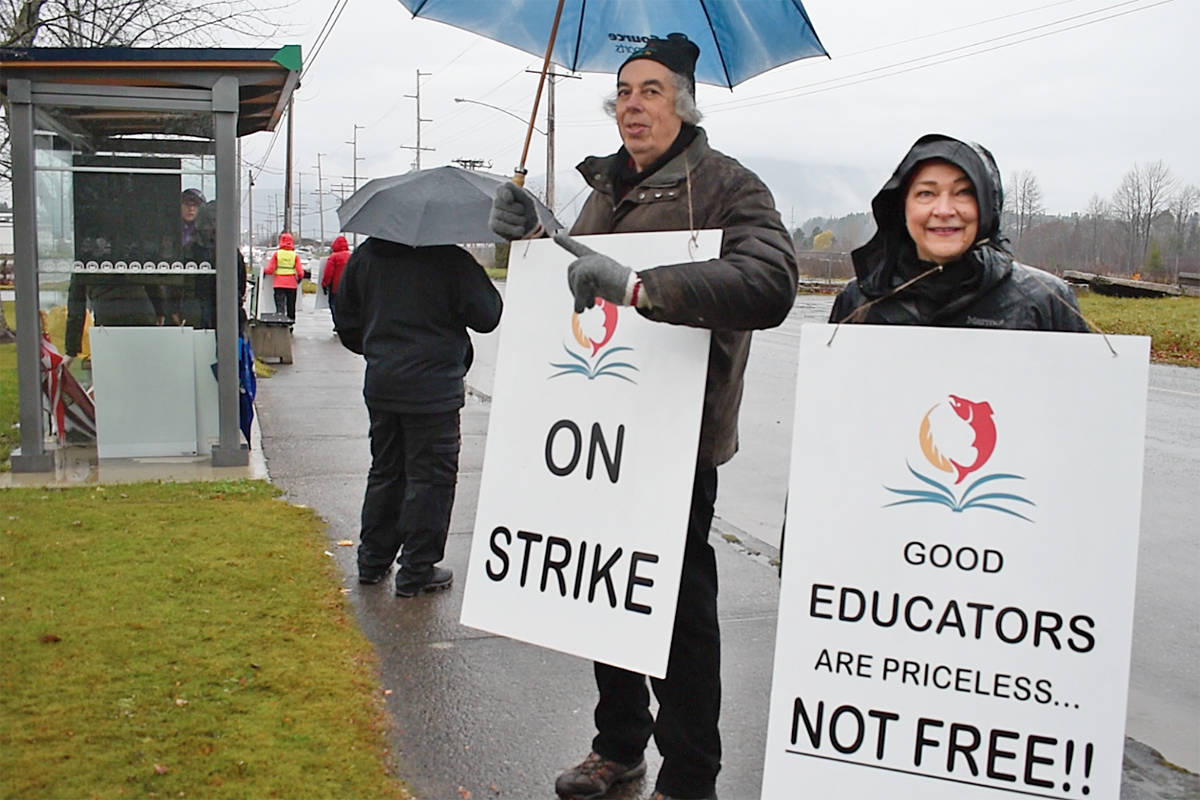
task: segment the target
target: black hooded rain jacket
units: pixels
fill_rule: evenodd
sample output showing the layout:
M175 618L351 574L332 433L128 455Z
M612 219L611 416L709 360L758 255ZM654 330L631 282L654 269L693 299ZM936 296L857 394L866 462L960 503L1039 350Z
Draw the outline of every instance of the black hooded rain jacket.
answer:
M871 203L878 230L869 242L851 253L856 275L837 296L831 313L830 322L848 322L1083 332L1089 331L1071 289L1062 280L1046 272L1016 262L1000 229L1003 195L1000 174L992 156L985 148L936 133L919 138ZM905 197L911 177L919 165L930 160L942 160L961 168L974 185L979 211L978 232L975 244L957 261L888 297L898 286L935 266L919 260L905 223Z

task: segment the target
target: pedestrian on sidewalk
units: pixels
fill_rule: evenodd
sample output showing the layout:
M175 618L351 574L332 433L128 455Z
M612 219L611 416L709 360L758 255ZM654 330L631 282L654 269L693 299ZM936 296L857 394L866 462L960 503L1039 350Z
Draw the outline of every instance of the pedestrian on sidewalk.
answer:
M338 235L332 242L330 254L326 260L321 277L321 286L328 299L333 320L335 333L337 330L337 318L336 299L345 266L350 256L350 248L344 235Z
M502 298L484 270L466 250L455 245L412 247L371 236L349 258L337 293L338 335L343 345L367 360L363 392L370 419L371 464L361 514L361 531L357 559L360 584L380 583L396 560L395 593L403 598L450 587L453 571L437 565L443 558L455 492L461 439L459 413L465 401L464 378L474 356L467 328L486 334L498 326L502 310Z
M290 233L284 232L279 236L279 247L271 256L263 273L274 275L273 292L276 309L276 313L283 314L293 323L296 315L297 290L305 275L302 263L295 251L293 238Z
M594 667L599 696L594 715L597 732L586 760L560 774L554 788L562 798L599 798L614 784L645 774L644 750L652 733L663 759L654 797L660 800L716 798L715 781L722 762L718 722L721 692L716 560L708 540L717 489L717 467L730 459L737 450L737 420L752 330L779 326L792 308L799 276L794 249L768 189L753 172L709 146L694 99L694 68L700 49L680 33L651 39L626 59L617 76L616 95L605 104L617 123L623 146L612 156L587 158L578 169L593 190L571 232L581 234L700 229L723 229L720 258L696 263L671 264L635 271L560 234L555 240L578 256L567 270L577 312L594 304L596 298L634 307L649 320L712 329L699 445L676 616L665 679L650 681L659 703L657 718L651 714L645 676L598 662ZM510 183L498 191L492 214L492 230L510 240L540 235L531 195Z

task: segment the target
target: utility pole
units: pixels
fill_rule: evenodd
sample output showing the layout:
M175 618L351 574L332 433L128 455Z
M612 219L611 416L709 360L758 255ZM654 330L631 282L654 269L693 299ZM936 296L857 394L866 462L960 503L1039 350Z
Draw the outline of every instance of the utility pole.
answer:
M297 213L296 217L297 229L297 246L302 245L303 236L302 232L304 207L303 198L302 180L303 172L297 172Z
M321 164L322 153L317 153L317 166L316 164L318 178L317 201L321 241L321 245L324 246L325 242L323 199L323 182Z
M547 171L545 190L547 207L554 213L555 167L555 80L556 73L552 71L548 76L547 121L546 167Z
M291 208L293 159L293 134L294 98L289 98L285 178L284 199L284 213L282 230L290 232L292 219Z
M357 131L365 127L354 124L353 129L353 138L352 142L345 142L353 144L353 159L352 163L353 167L352 171L353 191L357 191L358 186L357 167L358 161L361 160L357 155ZM355 233L353 239L355 248L358 242L358 237Z
M546 111L547 115L546 132L547 141L546 146L546 174L545 202L547 207L554 213L555 175L555 83L557 78L567 78L580 79L582 76L565 74L552 70L546 73L547 81L547 102ZM531 73L540 74L540 70L525 70Z
M422 150L434 152L435 148L426 148L421 146L421 126L422 122L431 122L431 119L422 119L420 111L420 78L423 76L429 76L433 73L424 73L417 69L416 72L416 94L404 96L416 99L416 147L402 145L402 149L411 149L416 151L415 156L415 164L418 171L421 167L421 154Z

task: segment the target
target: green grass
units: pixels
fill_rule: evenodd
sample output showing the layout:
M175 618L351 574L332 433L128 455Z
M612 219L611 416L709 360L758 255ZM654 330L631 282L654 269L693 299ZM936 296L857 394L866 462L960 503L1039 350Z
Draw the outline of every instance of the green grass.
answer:
M1153 361L1200 368L1200 298L1188 297L1153 298L1118 298L1086 293L1078 298L1084 316L1107 333L1151 335L1151 357Z
M0 796L26 798L204 797L209 798L407 798L402 786L387 775L386 723L372 650L350 616L323 531L324 523L309 510L284 504L269 483L241 481L187 484L152 483L59 489L0 489Z
M11 450L19 446L19 431L16 426L19 418L16 351L15 343L0 344L0 472L10 471L9 457Z
M485 267L486 274L493 280L506 280L507 276L507 268Z

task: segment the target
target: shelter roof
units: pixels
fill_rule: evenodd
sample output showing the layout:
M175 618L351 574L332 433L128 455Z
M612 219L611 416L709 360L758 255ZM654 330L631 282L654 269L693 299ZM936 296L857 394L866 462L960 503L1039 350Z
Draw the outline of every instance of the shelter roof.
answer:
M163 97L188 90L211 89L218 79L231 74L239 80L238 136L275 129L299 80L301 68L300 45L287 45L276 49L208 48L0 48L0 90L7 91L7 81L23 77L40 84L68 84L74 86L95 87L96 94L111 98L131 91ZM120 108L110 101L97 108L66 109L62 112L72 127L99 142L109 137L173 132L165 128L161 110Z

